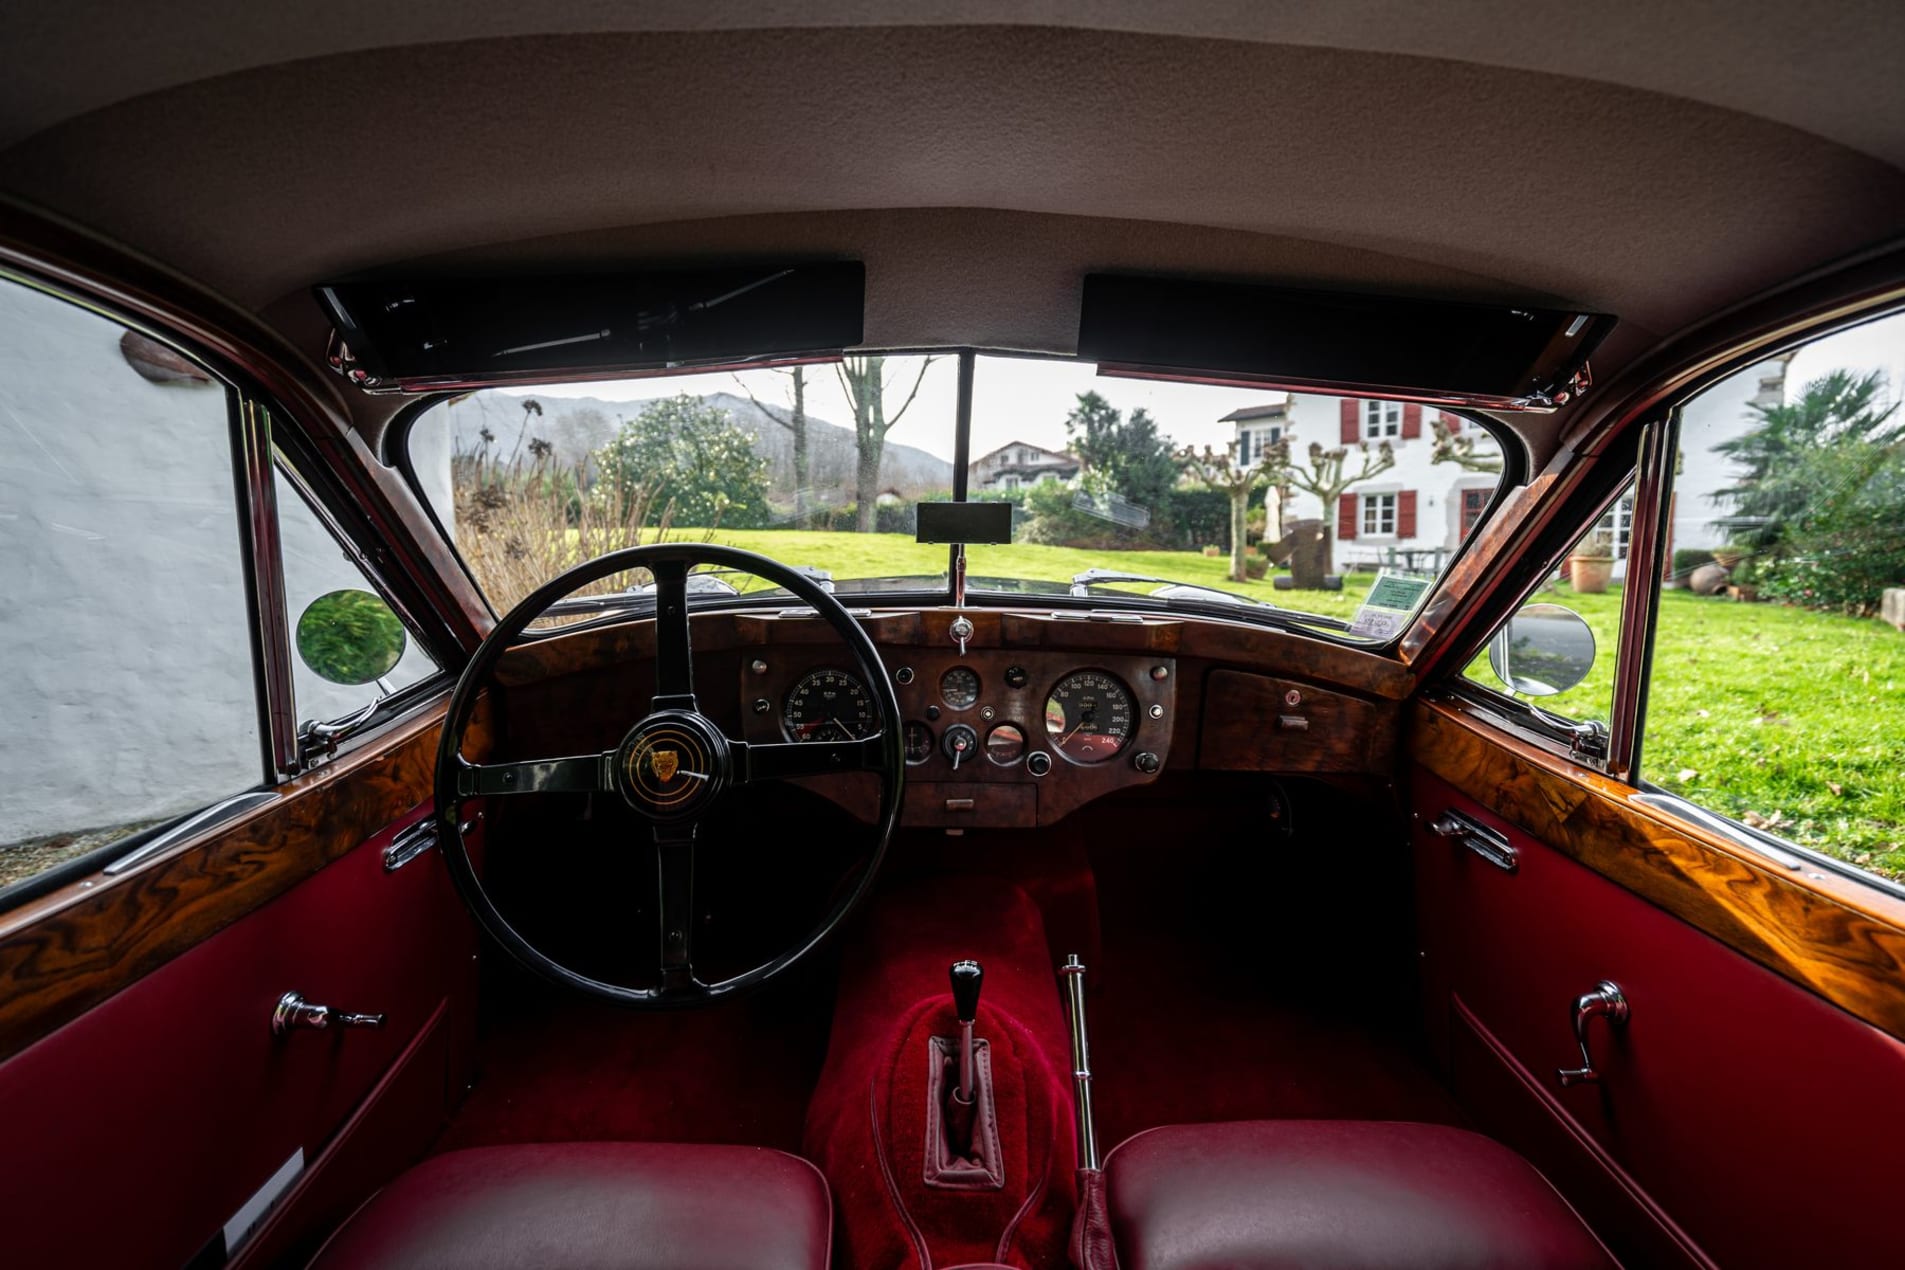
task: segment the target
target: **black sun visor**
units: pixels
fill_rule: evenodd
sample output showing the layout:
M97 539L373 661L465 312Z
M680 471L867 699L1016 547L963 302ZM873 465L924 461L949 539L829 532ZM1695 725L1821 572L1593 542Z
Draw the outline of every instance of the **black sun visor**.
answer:
M1615 324L1607 315L1555 309L1304 291L1259 284L1099 274L1085 279L1078 352L1109 374L1197 379L1496 409L1541 410L1564 404L1585 385L1587 357Z
M368 279L318 287L317 296L336 329L332 362L365 388L422 390L548 378L833 355L863 339L865 269L859 261L846 261L560 276Z

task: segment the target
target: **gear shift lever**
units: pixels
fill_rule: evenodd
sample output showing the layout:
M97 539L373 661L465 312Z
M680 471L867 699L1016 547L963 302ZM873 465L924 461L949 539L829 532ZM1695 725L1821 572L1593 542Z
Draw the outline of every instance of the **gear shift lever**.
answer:
M974 1095L974 1026L983 979L983 969L976 960L963 959L952 963L949 972L957 1019L960 1025L959 1050L959 1082L955 1095L961 1103L971 1105Z

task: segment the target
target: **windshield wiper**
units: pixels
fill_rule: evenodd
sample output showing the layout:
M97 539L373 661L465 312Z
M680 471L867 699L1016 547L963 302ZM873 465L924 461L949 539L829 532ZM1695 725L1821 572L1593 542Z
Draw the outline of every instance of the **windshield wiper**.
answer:
M1344 630L1350 630L1350 624L1339 619L1291 609L1203 584L1190 583L1158 576L1115 569L1095 567L1071 577L1071 595L1080 598L1088 598L1094 585L1117 582L1159 583L1159 589L1151 592L1149 598L1202 600L1237 606L1268 610L1290 620Z

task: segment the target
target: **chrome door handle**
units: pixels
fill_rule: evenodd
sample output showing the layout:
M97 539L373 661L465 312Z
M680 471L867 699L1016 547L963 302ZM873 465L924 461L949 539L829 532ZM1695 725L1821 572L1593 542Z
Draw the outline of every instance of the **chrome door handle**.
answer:
M382 1028L386 1018L384 1014L349 1013L306 1001L299 993L293 991L282 995L273 1011L271 1019L272 1034L282 1036L295 1029L327 1030L334 1027L343 1028L359 1027Z
M1445 810L1443 814L1429 825L1429 833L1459 844L1496 867L1512 874L1519 870L1518 853L1505 836L1474 821L1454 810Z
M1601 980L1594 990L1577 997L1572 1008L1572 1024L1583 1065L1575 1069L1559 1069L1557 1073L1561 1086L1566 1087L1577 1084L1600 1083L1600 1075L1594 1068L1587 1041L1587 1029L1591 1019L1604 1016L1612 1027L1622 1027L1628 1022L1631 1012L1629 1004L1618 985L1608 980Z

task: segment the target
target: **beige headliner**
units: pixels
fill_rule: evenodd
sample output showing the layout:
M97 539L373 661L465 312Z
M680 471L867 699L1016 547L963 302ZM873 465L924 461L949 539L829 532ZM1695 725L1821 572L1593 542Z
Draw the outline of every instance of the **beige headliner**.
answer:
M1574 304L1619 314L1624 327L1599 358L1602 375L1664 335L1781 280L1905 232L1905 5L1876 3L1675 5L1484 3L1453 12L1417 3L848 3L330 3L321 5L14 3L0 14L0 191L95 228L259 312L311 352L324 334L306 288L353 270L436 256L564 264L799 251L858 255L869 263L869 345L970 343L1067 352L1075 340L1078 279L1090 268L1125 267L1273 277L1298 283Z

